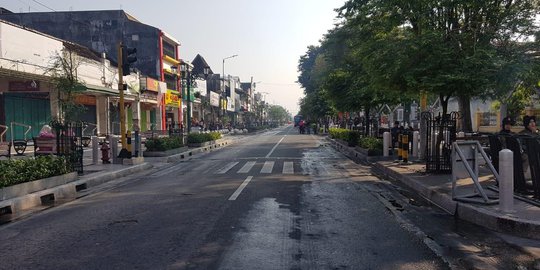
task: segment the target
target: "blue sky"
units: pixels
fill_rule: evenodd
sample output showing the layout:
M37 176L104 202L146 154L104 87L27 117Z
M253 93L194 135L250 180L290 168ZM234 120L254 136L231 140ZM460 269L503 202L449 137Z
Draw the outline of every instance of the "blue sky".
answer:
M181 58L191 60L199 53L207 60L214 72L222 73L222 59L234 54L239 54L236 58L225 60L225 73L241 77L241 81L250 81L252 75L255 82L261 81L257 86L258 92L267 92L266 101L283 106L294 114L298 111L298 100L303 94L302 89L296 84L298 59L306 52L307 46L318 44L323 34L333 27L336 14L334 10L342 5L346 0L186 0L164 1L92 0L0 0L0 6L15 12L57 11L74 10L100 10L123 9L142 22L159 28L170 34L182 43L180 50Z

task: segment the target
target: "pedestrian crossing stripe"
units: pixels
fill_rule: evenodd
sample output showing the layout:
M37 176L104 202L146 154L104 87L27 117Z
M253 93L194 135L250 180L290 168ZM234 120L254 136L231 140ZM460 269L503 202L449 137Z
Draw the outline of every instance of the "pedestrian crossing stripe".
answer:
M283 170L283 174L294 174L294 169L293 162L284 162Z
M255 161L250 161L246 163L237 173L248 173L256 163Z
M250 173L257 163L256 161L247 161L241 168L236 171L236 173L241 174L245 174ZM276 162L274 161L265 161L260 171L261 174L270 174L273 172ZM236 166L241 162L230 162L215 172L215 174L225 174L232 170ZM283 162L282 174L294 174L295 172L294 166L294 162L290 161Z
M229 163L224 167L217 172L217 174L224 174L238 164L240 162L231 162Z
M261 169L260 173L272 173L273 167L275 163L274 161L265 161L265 162L262 169Z

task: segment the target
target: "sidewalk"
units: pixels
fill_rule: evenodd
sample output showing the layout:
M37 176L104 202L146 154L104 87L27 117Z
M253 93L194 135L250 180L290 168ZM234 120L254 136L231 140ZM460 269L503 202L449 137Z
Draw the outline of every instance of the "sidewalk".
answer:
M437 206L458 218L492 230L530 239L540 239L540 208L536 206L514 198L514 212L506 213L500 210L498 204L488 205L477 203L454 201L452 197L452 174L425 174L425 164L415 163L403 165L387 159L379 158L370 158L352 148L342 145L328 138L332 146L352 159L358 161L369 162L373 166L373 170L378 174L401 182ZM462 179L456 182L460 193L472 193L474 190L471 179ZM486 174L480 178L481 184L489 195L497 195L496 192L490 191L486 188L495 184L494 180Z

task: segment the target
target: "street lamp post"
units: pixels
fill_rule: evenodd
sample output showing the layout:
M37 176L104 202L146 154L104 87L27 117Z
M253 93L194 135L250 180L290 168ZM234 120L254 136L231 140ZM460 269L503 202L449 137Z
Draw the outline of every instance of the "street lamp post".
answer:
M222 86L223 86L222 91L222 102L221 106L223 106L223 117L224 117L226 112L226 108L224 104L224 100L226 100L225 82L225 60L228 59L233 58L239 56L236 54L233 55L225 58L223 58L222 65Z
M186 82L186 86L187 104L187 133L191 132L192 119L191 118L192 111L191 113L191 89L193 80L195 80L197 76L193 74L192 75L193 65L188 62L182 61L181 66L180 67L184 78ZM204 75L205 79L206 79L209 73L210 68L208 67L204 67L203 70Z
M180 67L184 78L186 82L186 90L187 100L186 98L187 104L187 133L191 133L191 82L192 78L191 74L191 70L193 66L189 63L184 61L183 60Z

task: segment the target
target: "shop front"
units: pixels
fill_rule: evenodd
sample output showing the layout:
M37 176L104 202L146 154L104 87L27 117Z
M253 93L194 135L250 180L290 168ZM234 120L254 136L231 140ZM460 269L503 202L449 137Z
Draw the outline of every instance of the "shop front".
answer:
M180 92L172 90L168 90L165 94L165 121L167 129L176 128L181 127L181 119L179 113L182 103L181 104Z
M160 116L162 112L161 111L162 106L158 101L162 95L160 95L160 82L154 79L147 77L141 77L140 80L141 92L139 98L141 110L140 111L140 125L141 131L160 130L161 124L158 120L158 116Z
M38 135L42 126L49 123L51 119L51 104L49 90L45 88L46 84L38 80L21 80L15 79L13 80L5 79L0 81L0 107L2 112L0 114L0 124L8 126L9 130L6 134L5 140L31 140L31 137Z

